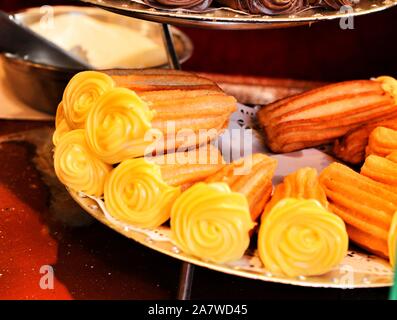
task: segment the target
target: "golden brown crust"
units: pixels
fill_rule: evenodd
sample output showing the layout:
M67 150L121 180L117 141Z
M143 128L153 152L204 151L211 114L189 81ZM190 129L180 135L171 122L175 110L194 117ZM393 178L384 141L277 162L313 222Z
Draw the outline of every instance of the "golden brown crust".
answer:
M170 185L175 186L181 186L183 191L195 183L204 180L218 171L223 168L225 164L222 156L218 149L212 145L208 144L195 149L184 152L175 153L171 153L164 155L150 158L151 160L160 165L162 176L164 180Z
M277 161L263 154L257 153L247 157L236 161L224 167L215 174L207 178L205 182L226 182L233 191L242 193L246 196L249 204L252 218L255 221L262 213L266 204L270 198L273 188L272 183L272 179L277 165Z
M397 163L397 151L393 151L393 152L389 154L386 158L391 161L395 163Z
M324 188L320 185L316 169L308 167L305 168L302 168L291 174L285 177L282 183L276 186L275 190L270 202L266 205L265 214L271 210L277 203L283 199L287 198L308 199L314 199L318 201L326 208L328 208L328 203Z
M349 168L341 164L333 163L322 172L320 176L320 182L324 189L327 195L331 210L345 221L349 230L354 230L349 235L354 242L372 252L387 257L389 253L387 249L387 238L392 218L397 209L397 194L385 185L360 174Z
M357 164L362 163L365 159L365 149L368 143L369 136L372 131L378 126L382 126L393 129L397 129L397 114L393 114L387 117L384 117L376 121L371 122L352 130L340 139L336 140L333 147L333 153L340 159L346 162L353 164Z
M146 70L127 70L123 71L119 70L105 72L113 78L117 86L128 88L137 92L167 90L203 90L207 89L220 90L218 86L212 81L188 72L164 69L150 69Z
M150 109L155 111L155 115L152 121L152 127L159 130L162 136L156 145L156 152L172 151L182 147L195 147L216 139L227 128L231 114L237 110L237 102L235 98L226 94L212 81L189 72L159 69L149 69L147 70L115 70L106 72L115 82L117 86L128 88L137 92L140 97L148 103Z
M374 129L371 133L368 140L368 144L366 148L366 155L377 155L385 157L392 153L393 151L397 151L397 131L383 126L379 126Z
M215 74L199 73L200 76L210 79L217 83L225 92L237 98L239 102L244 104L265 105L284 98L301 93L308 90L325 85L325 83L318 82L287 79L278 79L261 77Z
M287 98L264 107L258 113L258 120L263 129L268 146L275 152L288 152L319 145L325 142L329 142L344 135L351 130L369 121L374 121L393 113L397 113L397 107L392 96L384 91L379 82L368 80L358 80L334 84L309 91L300 95Z
M397 191L397 163L394 162L386 158L375 155L369 155L366 159L361 169L361 174L372 179L373 180L384 184L393 191Z
M370 233L357 229L347 224L347 231L349 235L350 240L366 250L375 254L381 257L388 259L388 255L385 254L388 250L387 240L385 240L385 236L388 234L382 230L380 235L374 236Z

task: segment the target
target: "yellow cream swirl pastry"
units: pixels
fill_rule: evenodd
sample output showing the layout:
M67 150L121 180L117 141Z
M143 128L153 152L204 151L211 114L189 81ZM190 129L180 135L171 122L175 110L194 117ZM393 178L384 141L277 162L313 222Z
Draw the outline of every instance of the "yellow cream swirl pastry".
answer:
M122 88L114 88L101 96L93 108L89 111L86 122L86 135L89 146L96 156L105 162L111 164L119 163L126 159L143 156L147 153L147 149L153 142L147 134L152 127L151 121L155 113L149 109L147 104L136 95L136 93L128 89Z
M259 255L266 269L273 273L284 274L290 277L303 276L311 276L324 274L340 263L347 253L348 245L348 237L344 222L339 217L328 211L318 202L314 200L287 198L275 205L270 212L263 217L258 236L258 247Z
M70 128L73 129L84 128L87 115L90 110L96 103L103 94L113 88L115 84L112 78L104 73L92 71L85 71L79 73L72 78L65 89L62 102L65 118Z
M169 219L171 207L176 198L180 195L180 188L168 185L163 179L161 173L160 166L143 158L131 159L124 161L112 171L106 180L104 194L105 205L110 215L119 220L126 223L144 228L158 227Z
M95 157L89 149L86 142L84 131L83 129L77 129L64 134L60 139L56 147L54 157L54 164L56 175L63 184L76 191L80 191L90 195L100 197L103 193L105 179L112 169L112 167L104 163Z
M388 241L389 255L389 259L392 266L395 267L396 265L397 244L397 212L396 212L393 217L390 230L389 231Z
M249 245L250 239L249 232L255 225L251 219L248 201L244 195L236 192L232 192L229 186L224 182L206 183L200 182L185 191L175 202L171 211L171 228L174 240L179 247L185 252L206 261L218 263L224 263L236 260L242 257Z
M62 103L60 103L57 109L55 121L55 132L54 132L52 141L55 146L57 145L61 137L66 133L70 131L70 129L65 118L64 119L63 107Z
M55 122L55 128L56 128L60 125L63 120L65 120L63 108L63 104L61 101L58 106L56 111Z
M55 147L56 146L57 146L59 142L59 141L64 135L65 134L71 130L67 124L66 120L63 120L54 132L52 140Z

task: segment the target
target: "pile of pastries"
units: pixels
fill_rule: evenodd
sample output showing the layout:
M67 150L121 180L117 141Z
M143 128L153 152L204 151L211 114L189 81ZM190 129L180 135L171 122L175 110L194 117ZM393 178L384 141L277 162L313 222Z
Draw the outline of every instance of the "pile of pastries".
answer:
M62 183L72 190L103 199L108 213L118 221L142 228L153 228L169 223L173 241L185 253L213 263L227 263L240 259L249 246L257 247L259 257L268 271L290 277L322 275L341 263L347 254L349 239L362 247L395 263L397 217L397 132L385 124L397 114L397 81L386 76L375 80L346 82L317 89L263 107L258 116L268 146L275 152L287 152L334 141L337 151L343 144L345 158L357 157L356 136L360 139L362 161L368 154L360 174L341 163L333 163L319 175L314 168L304 167L287 176L281 184L273 186L272 181L278 162L273 158L261 153L250 155L227 164L218 149L211 144L227 127L231 115L236 109L236 99L224 93L213 81L186 72L165 70L148 70L117 74L88 71L74 76L66 88L56 116L56 130L53 137L55 172Z
M370 80L355 80L328 85L294 96L283 99L263 107L258 113L258 121L262 129L267 146L275 153L285 153L325 144L333 144L332 150L335 157L351 165L363 164L360 173L341 163L333 163L320 174L320 183L327 196L330 210L344 220L350 240L371 252L389 259L394 264L396 246L395 242L397 201L397 130L397 97L397 80L391 77L384 76Z
M339 10L344 6L352 6L358 3L357 1L347 0L282 0L284 1L276 0L200 0L144 0L145 3L155 8L168 9L185 9L198 12L207 10L211 8L222 7L226 7L252 14L269 15L295 14L311 8L320 8L328 10Z

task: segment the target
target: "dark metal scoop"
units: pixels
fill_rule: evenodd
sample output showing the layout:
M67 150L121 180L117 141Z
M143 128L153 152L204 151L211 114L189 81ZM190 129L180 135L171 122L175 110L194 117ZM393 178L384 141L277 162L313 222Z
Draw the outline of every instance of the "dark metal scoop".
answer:
M17 23L13 18L13 17L0 10L0 52L7 52L36 63L70 69L83 70L93 69L92 67L79 59L68 53L66 51L27 28Z

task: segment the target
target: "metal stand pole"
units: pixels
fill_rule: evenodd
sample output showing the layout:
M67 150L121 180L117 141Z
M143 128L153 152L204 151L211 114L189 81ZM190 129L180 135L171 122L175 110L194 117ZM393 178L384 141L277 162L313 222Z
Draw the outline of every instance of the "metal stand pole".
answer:
M194 271L194 265L191 264L184 261L181 267L179 283L178 288L178 292L177 299L180 300L190 300L192 288Z
M180 300L188 300L190 299L193 280L194 270L194 266L191 264L184 261L181 267L177 299ZM170 69L181 70L181 66L175 48L170 28L168 24L162 24L163 34L163 39L167 52Z
M167 50L168 59L170 68L173 69L177 70L181 70L181 66L175 48L172 36L169 25L167 24L162 24L163 34L163 38L164 44Z

